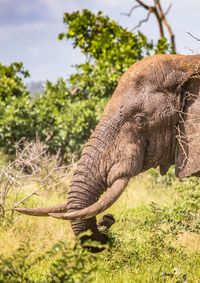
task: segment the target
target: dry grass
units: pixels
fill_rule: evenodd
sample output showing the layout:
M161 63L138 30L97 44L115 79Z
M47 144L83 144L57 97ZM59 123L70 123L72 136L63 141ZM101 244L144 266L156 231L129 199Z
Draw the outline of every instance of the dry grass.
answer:
M195 251L200 252L200 234L199 234L192 232L186 232L179 234L177 239L179 244L190 251Z

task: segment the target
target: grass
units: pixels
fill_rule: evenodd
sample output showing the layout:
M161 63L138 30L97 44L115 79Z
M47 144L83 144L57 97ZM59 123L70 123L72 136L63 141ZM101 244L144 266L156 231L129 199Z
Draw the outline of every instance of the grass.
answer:
M117 221L109 233L110 242L108 247L100 254L92 255L81 249L74 239L68 222L50 218L37 218L16 214L12 222L6 221L0 225L0 282L86 282L106 283L161 282L200 282L200 206L199 202L200 192L200 184L197 178L189 179L180 183L173 176L171 172L165 177L160 177L157 171L153 170L132 180L122 196L107 212L114 214ZM35 196L28 201L27 205L47 205L63 201L66 197L56 193L48 193L41 197Z

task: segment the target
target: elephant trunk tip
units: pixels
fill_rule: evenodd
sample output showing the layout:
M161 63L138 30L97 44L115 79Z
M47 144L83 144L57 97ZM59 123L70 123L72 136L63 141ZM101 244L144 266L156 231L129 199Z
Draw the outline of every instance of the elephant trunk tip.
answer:
M90 235L85 235L80 237L81 246L89 252L92 253L99 253L105 250L105 246L108 242L108 238L107 235L104 234L99 232L97 236L97 234L93 234L89 236Z
M108 236L107 234L111 226L116 222L114 216L111 214L106 214L98 220L97 225L97 230L90 235L84 235L80 237L81 242L81 246L89 252L94 253L98 253L102 252L105 248L105 245L108 244Z

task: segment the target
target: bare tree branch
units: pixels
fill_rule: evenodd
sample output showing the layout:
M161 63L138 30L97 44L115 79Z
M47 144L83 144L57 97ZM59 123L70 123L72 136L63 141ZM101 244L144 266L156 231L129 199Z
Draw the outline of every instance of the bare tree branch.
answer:
M193 38L198 41L200 41L200 38L198 38L190 33L191 32L187 32L187 34L188 34Z
M141 5L141 6L147 10L148 10L153 6L150 6L146 5L143 1L139 0L134 0Z
M172 7L172 2L168 7L164 14L166 16L170 11Z
M148 13L145 19L144 19L140 21L139 21L138 25L135 26L132 30L132 31L138 28L144 23L148 21L151 14L151 12L148 12Z
M141 5L141 7L142 7L146 10L150 12L148 13L153 13L155 16L157 20L159 28L160 36L160 37L164 37L164 32L162 20L161 21L157 5L155 3L155 6L151 6L144 3L143 1L139 0L135 0L137 3ZM144 20L141 21L144 22L145 22L145 18Z
M170 37L171 42L174 53L176 49L175 42L175 36L171 28L171 27L168 22L166 18L165 13L164 13L161 5L160 0L155 0L155 5L156 3L160 13L160 21L162 21L166 28Z
M121 15L124 15L130 17L135 9L139 8L141 5L136 5L132 7L128 13L121 13Z

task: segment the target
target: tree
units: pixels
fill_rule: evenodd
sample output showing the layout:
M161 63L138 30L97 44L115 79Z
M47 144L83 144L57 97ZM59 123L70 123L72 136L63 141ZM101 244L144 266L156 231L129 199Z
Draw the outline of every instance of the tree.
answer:
M72 101L70 97L70 93L66 83L63 79L59 79L55 84L47 82L44 88L44 93L35 102L34 109L35 115L37 118L36 128L37 136L48 144L51 152L56 153L59 149L59 156L62 158L71 153L79 151L84 141L88 138L91 133L91 131L95 126L99 117L99 113L102 109L98 110L100 104L97 98L93 97L90 99L85 99Z
M6 66L0 63L0 97L1 101L5 101L5 100L10 98L11 97L19 97L23 95L27 95L28 93L26 88L23 82L23 78L26 78L30 76L28 71L24 69L23 65L24 64L15 62L8 66Z
M100 12L96 15L87 10L70 13L65 13L64 18L64 22L67 26L67 32L59 35L60 40L66 38L72 40L74 48L80 48L82 52L86 57L86 62L83 64L76 65L77 73L71 76L69 80L71 92L77 99L89 98L93 96L98 96L99 98L108 97L112 94L120 77L128 68L132 64L146 56L156 53L166 53L171 51L166 39L159 40L155 45L139 32L137 35L122 27L114 21Z
M34 114L32 111L32 104L29 97L29 94L24 84L23 79L29 76L28 70L24 70L23 63L13 63L7 67L0 63L0 147L6 151L12 153L14 150L14 145L17 141L23 137L28 137L26 138L32 139L34 135Z
M131 8L131 10L127 13L122 13L125 15L129 17L131 16L134 11L136 9L141 7L147 11L147 14L145 18L139 21L138 25L133 28L134 31L136 28L140 28L143 23L148 22L149 19L152 13L154 15L157 21L158 26L159 30L160 38L161 39L165 38L165 28L170 38L172 53L176 53L176 49L175 36L171 27L166 17L172 6L172 4L170 4L165 12L164 13L163 8L160 0L154 0L154 5L147 5L144 1L138 0L134 0L137 4Z

